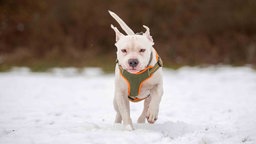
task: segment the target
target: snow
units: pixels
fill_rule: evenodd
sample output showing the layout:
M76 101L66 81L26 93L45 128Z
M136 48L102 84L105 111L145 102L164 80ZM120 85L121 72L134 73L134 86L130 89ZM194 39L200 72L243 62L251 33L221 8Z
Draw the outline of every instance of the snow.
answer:
M142 110L143 103L131 103L131 116L134 122L135 131L127 131L122 125L113 123L115 115L112 103L114 87L114 74L105 74L98 68L88 68L81 70L70 68L63 69L57 68L53 69L46 73L33 73L27 68L14 68L9 72L0 73L0 144L108 144L112 144L116 143L127 144L151 144L155 143L164 144L168 143L177 144L256 144L256 71L248 67L233 67L223 66L221 67L210 67L206 68L190 67L184 67L177 70L164 69L164 86L165 92L160 107L159 118L156 124L137 124L135 123Z

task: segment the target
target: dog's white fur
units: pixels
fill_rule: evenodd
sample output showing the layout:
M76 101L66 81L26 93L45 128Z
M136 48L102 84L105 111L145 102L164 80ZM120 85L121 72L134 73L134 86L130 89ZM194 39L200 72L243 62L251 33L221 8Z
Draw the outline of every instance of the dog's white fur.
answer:
M156 57L157 53L153 47L154 43L152 37L151 37L149 28L145 25L143 26L147 31L141 35L137 35L126 25L124 21L113 12L109 11L110 15L117 21L122 28L127 34L127 35L122 34L117 28L112 25L111 24L111 28L115 31L116 37L116 41L115 45L117 48L117 56L118 62L115 69L115 86L114 107L116 111L116 116L115 123L121 123L122 121L126 128L130 130L134 129L133 126L132 121L130 117L130 106L128 98L128 88L127 84L123 78L120 74L120 70L119 69L118 64L120 65L129 72L134 73L138 72L146 68L149 62L151 51L153 54L153 58L150 64L153 67L157 61ZM163 92L163 87L162 68L160 67L153 75L150 79L146 80L143 84L138 98L146 98L144 101L144 108L142 113L136 122L140 123L145 123L146 118L149 123L153 123L157 120L158 116L159 106ZM139 63L135 68L131 68L128 63L128 59L138 59ZM140 52L141 48L145 50L145 52ZM149 98L147 96L150 94Z

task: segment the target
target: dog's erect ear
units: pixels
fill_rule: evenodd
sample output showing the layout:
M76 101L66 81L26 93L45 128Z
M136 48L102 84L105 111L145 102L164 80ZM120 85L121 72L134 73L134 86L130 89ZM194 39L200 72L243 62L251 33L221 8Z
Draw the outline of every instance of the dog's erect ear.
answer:
M111 28L115 31L116 37L116 41L117 41L123 36L124 36L116 27L111 24Z
M146 32L142 35L145 35L148 39L149 40L154 44L152 36L150 34L150 29L145 25L142 26L146 29Z

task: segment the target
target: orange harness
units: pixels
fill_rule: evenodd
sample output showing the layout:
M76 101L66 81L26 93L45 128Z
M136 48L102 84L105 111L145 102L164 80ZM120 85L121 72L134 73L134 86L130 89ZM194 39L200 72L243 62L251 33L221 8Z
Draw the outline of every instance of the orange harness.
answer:
M141 88L143 83L144 82L153 76L154 72L156 72L159 68L163 66L162 60L161 59L156 52L156 56L157 62L154 66L149 66L149 65L152 60L152 56L153 54L151 52L151 57L148 65L146 68L139 72L134 74L130 73L124 69L123 69L121 65L119 65L120 74L126 82L128 87L128 96L129 100L133 102L137 102L145 99L146 98L141 99L137 97L140 93Z

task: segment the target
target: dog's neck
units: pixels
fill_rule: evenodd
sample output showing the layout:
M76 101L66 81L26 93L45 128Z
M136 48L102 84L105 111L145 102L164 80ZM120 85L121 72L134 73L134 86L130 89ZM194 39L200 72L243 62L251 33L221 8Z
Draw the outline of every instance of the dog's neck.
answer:
M150 66L151 63L153 58L153 52L151 52L149 61L147 65L147 67Z

